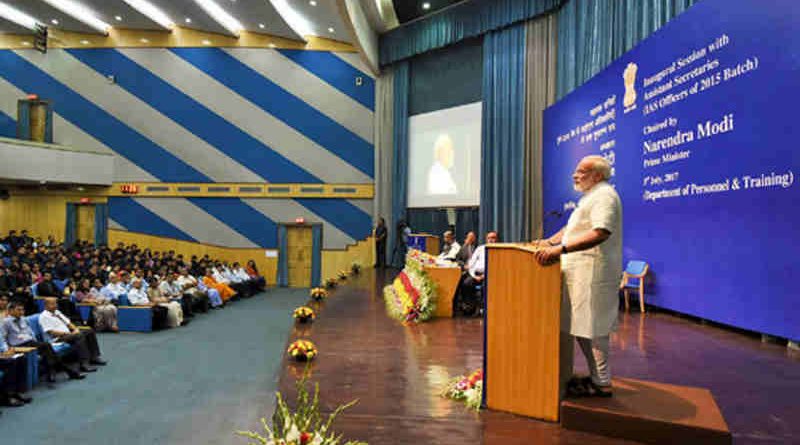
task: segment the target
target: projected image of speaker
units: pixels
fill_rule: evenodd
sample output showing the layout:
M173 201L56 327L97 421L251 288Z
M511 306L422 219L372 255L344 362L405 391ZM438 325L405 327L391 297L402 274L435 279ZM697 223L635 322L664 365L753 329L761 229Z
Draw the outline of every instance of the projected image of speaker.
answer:
M414 208L437 207L479 206L480 188L481 114L482 102L477 102L433 112L411 116L409 122L408 206Z

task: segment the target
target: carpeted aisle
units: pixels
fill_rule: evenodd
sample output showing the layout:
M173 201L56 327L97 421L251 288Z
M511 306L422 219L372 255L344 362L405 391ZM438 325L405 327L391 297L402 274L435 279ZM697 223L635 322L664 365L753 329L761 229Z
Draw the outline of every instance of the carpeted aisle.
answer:
M35 402L22 408L3 408L0 418L0 444L65 444L87 445L98 444L207 444L248 443L232 434L235 430L260 428L260 417L271 415L277 383L277 372L292 322L291 310L307 301L308 291L303 289L273 289L250 299L235 302L225 309L198 316L186 327L147 334L101 334L99 338L104 355L111 363L82 381L60 381L52 390L42 383L31 393Z

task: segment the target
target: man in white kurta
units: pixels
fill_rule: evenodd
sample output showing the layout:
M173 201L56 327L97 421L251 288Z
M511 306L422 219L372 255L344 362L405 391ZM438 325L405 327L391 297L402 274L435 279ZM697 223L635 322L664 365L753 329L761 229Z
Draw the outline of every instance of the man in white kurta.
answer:
M588 156L580 162L573 176L574 188L583 194L565 227L555 235L544 241L549 245L537 254L539 261L545 264L561 259L563 303L567 305L570 316L562 328L576 338L586 358L591 375L588 391L593 395L610 396L611 377L609 363L609 335L615 329L618 312L618 288L622 272L622 208L620 199L615 190L607 181L610 176L610 167L606 160L599 156Z

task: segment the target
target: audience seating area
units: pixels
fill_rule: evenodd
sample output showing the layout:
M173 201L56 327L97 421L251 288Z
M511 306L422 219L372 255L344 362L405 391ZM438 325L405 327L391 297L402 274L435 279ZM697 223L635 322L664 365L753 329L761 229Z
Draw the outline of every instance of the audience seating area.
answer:
M30 238L25 230L19 235L12 231L0 241L0 347L0 405L17 406L20 400L30 400L21 394L37 384L47 365L35 347L20 347L11 341L9 323L18 320L10 315L8 308L10 304L24 305L25 318L36 343L49 342L56 355L65 361L75 361L78 355L71 343L55 341L43 331L40 318L48 299L55 299L58 312L81 331L114 332L147 332L186 325L196 314L223 308L232 301L252 296L265 290L267 284L252 260L246 265L232 264L205 256L187 259L173 251L160 252L121 243L112 248L79 242L72 246L59 245L52 236L46 241ZM25 375L18 375L23 366L10 365L17 360L24 360Z

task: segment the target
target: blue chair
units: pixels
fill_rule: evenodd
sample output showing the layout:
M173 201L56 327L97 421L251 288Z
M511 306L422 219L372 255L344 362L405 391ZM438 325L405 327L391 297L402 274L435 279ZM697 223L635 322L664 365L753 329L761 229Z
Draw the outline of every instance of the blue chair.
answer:
M27 316L26 319L35 337L37 342L46 342L47 340L45 334L41 328L39 321L40 314L32 314L34 315ZM65 355L72 351L72 346L66 343L60 343L58 344L54 344L53 347L54 351L59 355Z
M54 279L53 282L58 290L59 292L63 292L63 291L65 288L68 281L69 280L60 280Z
M634 260L628 262L619 288L623 291L626 311L629 311L630 306L629 302L631 290L637 291L639 297L640 311L645 314L644 291L644 279L649 269L649 265L643 261Z

